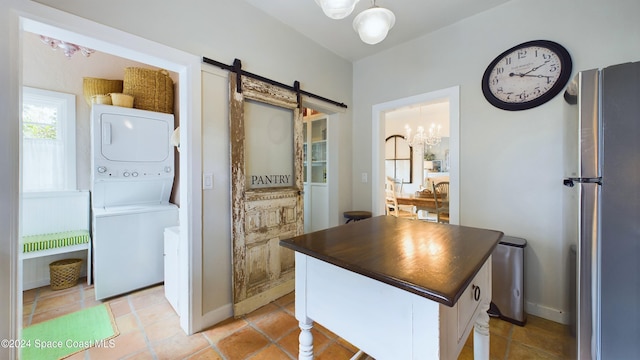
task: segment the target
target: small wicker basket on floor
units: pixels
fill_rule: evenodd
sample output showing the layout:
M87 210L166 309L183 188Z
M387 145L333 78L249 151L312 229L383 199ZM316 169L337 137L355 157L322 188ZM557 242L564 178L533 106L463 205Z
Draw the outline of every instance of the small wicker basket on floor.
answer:
M69 288L75 286L79 280L82 263L82 259L65 259L61 260L55 261L49 265L50 273L50 288L53 290L59 290Z

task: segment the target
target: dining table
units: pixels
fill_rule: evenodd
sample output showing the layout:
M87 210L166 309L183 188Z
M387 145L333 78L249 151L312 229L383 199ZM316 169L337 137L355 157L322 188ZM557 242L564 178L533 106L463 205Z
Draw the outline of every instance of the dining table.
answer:
M415 206L417 211L422 210L430 212L436 212L436 204L433 192L421 192L419 196L417 193L401 193L396 195L396 198L398 205L408 205Z

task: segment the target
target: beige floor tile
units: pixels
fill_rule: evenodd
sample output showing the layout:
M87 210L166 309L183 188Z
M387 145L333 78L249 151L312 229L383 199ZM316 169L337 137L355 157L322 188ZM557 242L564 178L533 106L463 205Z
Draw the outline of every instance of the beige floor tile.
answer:
M81 298L80 292L76 290L71 292L65 292L58 295L51 295L45 298L40 298L36 303L36 312L43 312L51 310L70 305L76 303L80 304Z
M321 360L347 360L351 358L355 353L349 350L341 345L337 342L332 342L323 350L318 352L317 356L314 357L314 359Z
M257 320L257 319L266 315L278 309L279 309L279 307L272 303L270 303L266 305L261 307L246 315L245 317L248 321L253 322Z
M66 305L60 305L59 307L44 311L36 309L32 317L30 325L33 325L39 323L68 314L78 311L82 309L80 302L76 302Z
M248 326L248 322L244 319L237 319L231 318L221 322L206 330L203 333L213 344L217 344L221 339L226 337L237 331L242 328Z
M157 360L168 360L183 359L211 345L209 343L202 334L196 334L191 336L187 336L183 333L179 334L176 334L169 338L157 343L152 344L153 349L157 356Z
M118 317L127 314L131 313L131 308L128 300L125 296L124 298L120 298L111 300L107 302L109 305L114 316L114 317Z
M337 335L331 331L320 324L316 322L314 322L313 327L322 333L330 339L337 339L338 337L338 335Z
M259 351L258 353L248 358L254 360L289 360L294 359L288 355L275 345L271 343L271 345L264 349Z
M260 350L266 347L269 343L268 339L251 327L247 326L234 333L218 342L218 348L224 356L230 359L244 359L250 355L256 353Z
M178 334L186 335L180 326L179 319L177 315L175 316L169 316L163 319L144 327L145 332L149 341L153 343L158 342L171 337Z
M177 314L173 310L173 309L166 299L165 301L156 303L140 309L136 311L138 317L143 327L147 327L151 324L169 317L177 318Z
M113 339L113 347L101 347L99 348L95 347L88 349L91 360L109 360L122 358L131 354L135 354L147 349L147 344L145 340L144 335L141 331L136 331L125 334L121 334Z
M349 350L354 353L356 353L360 350L359 349L344 339L342 338L337 338L336 340L339 344L343 346Z
M278 309L255 320L254 325L264 333L272 340L277 340L294 329L298 328L298 322L293 316L280 309Z
M166 302L166 299L164 295L164 286L155 286L131 293L129 296L134 309L137 311L150 306L160 303Z
M295 294L296 293L292 292L274 301L274 305L275 304L279 306L284 307L289 304L294 303L295 299Z
M285 307L284 305L285 310L289 312L290 313L295 316L295 302L288 304Z
M121 334L125 334L133 331L137 331L141 330L139 326L136 318L134 314L130 313L123 315L115 318L116 325L120 333Z
M298 339L300 331L295 316L295 294L291 293L239 319L230 318L202 332L187 337L180 327L178 317L164 297L164 286L157 286L108 300L121 335L114 339L115 348L93 348L70 357L70 360L132 359L137 360L157 359L225 360L296 359L298 354ZM490 318L491 343L490 352L492 360L517 359L570 359L570 340L567 326L530 315L524 328L496 318ZM95 300L93 287L82 283L70 289L51 291L49 287L26 291L24 295L23 316L25 327L31 316L36 323L103 302ZM333 360L348 359L356 353L357 349L320 324L314 323L312 330L316 360ZM473 331L472 331L457 360L473 359Z
M196 353L189 356L186 360L223 360L222 356L214 349L211 347L209 347L199 351Z
M124 357L123 360L155 360L154 356L153 355L150 350L143 350L143 351Z

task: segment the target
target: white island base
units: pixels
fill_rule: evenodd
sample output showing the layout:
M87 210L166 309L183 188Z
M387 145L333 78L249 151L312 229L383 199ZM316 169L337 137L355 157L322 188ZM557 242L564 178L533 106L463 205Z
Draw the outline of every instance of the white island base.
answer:
M474 327L474 359L479 360L489 360L489 318L486 312L489 308L491 291L491 257L489 257L455 304L451 307L430 299L300 253L296 251L296 285L295 312L301 331L299 338L299 359L313 359L313 337L311 331L314 320L377 360L428 359L457 359L470 332Z

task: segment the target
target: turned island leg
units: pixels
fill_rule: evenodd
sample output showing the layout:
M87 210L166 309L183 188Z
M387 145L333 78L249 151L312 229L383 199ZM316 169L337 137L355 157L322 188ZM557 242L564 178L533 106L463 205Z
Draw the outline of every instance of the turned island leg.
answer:
M313 336L311 332L313 325L313 321L307 318L303 321L299 321L299 326L301 330L299 337L299 353L298 360L313 360Z
M481 302L479 306L480 310L476 318L474 326L474 359L479 360L488 360L489 358L490 341L489 322L489 316L487 312L489 308L489 300L485 298Z

